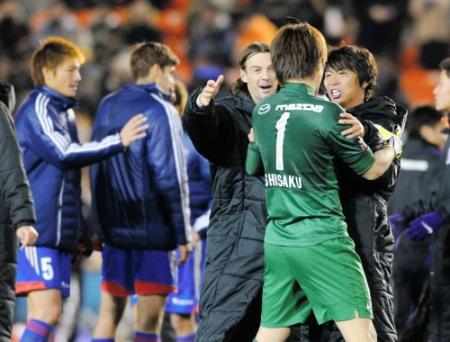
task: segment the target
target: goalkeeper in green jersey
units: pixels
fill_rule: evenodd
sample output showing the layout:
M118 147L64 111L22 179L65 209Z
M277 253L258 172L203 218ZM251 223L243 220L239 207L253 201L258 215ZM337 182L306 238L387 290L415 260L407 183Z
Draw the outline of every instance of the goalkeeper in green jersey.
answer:
M376 333L373 327L371 301L361 262L355 251L354 243L349 236L340 203L335 168L335 162L339 159L364 178L376 179L387 170L395 156L395 149L388 145L374 154L361 140L346 138L342 133L347 127L338 123L342 107L316 97L315 94L320 85L327 54L325 39L318 30L306 23L286 25L279 30L271 46L272 63L282 88L277 94L263 99L255 108L252 116L255 142L249 145L246 168L250 175L264 170L269 221L266 231L264 248L265 256L262 319L257 342L269 342L285 341L292 325L305 322L312 310L319 324L334 320L347 342L376 341Z

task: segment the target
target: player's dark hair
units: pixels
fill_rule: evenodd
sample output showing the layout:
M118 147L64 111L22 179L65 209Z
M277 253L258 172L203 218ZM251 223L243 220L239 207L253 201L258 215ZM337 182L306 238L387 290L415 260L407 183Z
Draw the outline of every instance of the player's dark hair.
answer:
M329 68L339 71L347 69L353 71L357 76L361 86L365 83L366 85L364 89L365 93L364 99L366 100L373 97L376 84L377 70L375 59L371 52L365 48L349 45L345 45L331 50L328 55L328 59L325 67L325 71Z
M272 63L278 79L280 83L284 83L289 79L296 79L313 77L315 73L320 72L327 58L327 47L325 39L319 30L307 23L299 23L297 24L287 24L281 27L272 42L271 49Z
M31 60L31 75L35 86L45 85L44 74L44 68L47 68L48 70L55 71L60 65L64 63L67 58L74 58L81 64L85 62L85 57L78 46L66 39L59 37L49 37L42 41L40 46L33 54Z
M130 62L131 71L134 78L136 80L140 77L146 77L151 67L156 64L163 68L167 66L174 66L179 64L179 60L178 58L167 45L156 42L145 42L137 45L132 52Z

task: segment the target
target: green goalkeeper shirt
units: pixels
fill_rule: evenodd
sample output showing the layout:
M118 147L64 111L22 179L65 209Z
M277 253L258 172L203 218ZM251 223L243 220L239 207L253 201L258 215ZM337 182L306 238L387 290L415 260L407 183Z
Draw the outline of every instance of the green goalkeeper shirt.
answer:
M348 236L347 229L340 202L338 184L335 169L335 163L338 158L348 165L359 175L363 174L374 164L374 156L370 149L360 144L358 139L347 139L341 133L347 126L338 124L339 114L344 111L340 106L314 96L312 88L302 83L286 83L277 94L263 100L254 110L252 117L255 141L249 145L247 160L247 170L249 174L254 174L261 170L265 172L266 198L269 216L269 223L266 230L265 243L284 246L305 246L317 244L330 239Z

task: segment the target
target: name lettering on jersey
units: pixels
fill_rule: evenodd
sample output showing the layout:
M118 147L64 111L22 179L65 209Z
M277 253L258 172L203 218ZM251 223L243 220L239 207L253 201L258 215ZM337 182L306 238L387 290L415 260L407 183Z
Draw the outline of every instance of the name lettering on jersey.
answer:
M265 114L270 111L271 107L271 105L269 104L263 104L263 106L262 104L258 110L258 114L261 115Z
M302 187L302 181L301 177L298 176L282 174L266 173L265 176L265 186L268 187L277 187L291 189L301 189Z
M321 105L317 105L306 103L292 103L288 104L278 104L275 109L277 110L284 111L290 111L294 110L305 111L313 111L318 113L322 112L322 111L324 107Z

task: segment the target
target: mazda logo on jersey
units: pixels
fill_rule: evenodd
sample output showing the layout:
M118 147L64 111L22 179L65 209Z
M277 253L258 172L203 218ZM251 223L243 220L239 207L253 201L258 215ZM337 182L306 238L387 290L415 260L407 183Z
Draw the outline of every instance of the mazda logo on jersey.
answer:
M258 114L261 115L265 114L271 109L271 105L269 104L264 104L260 106L258 110Z

